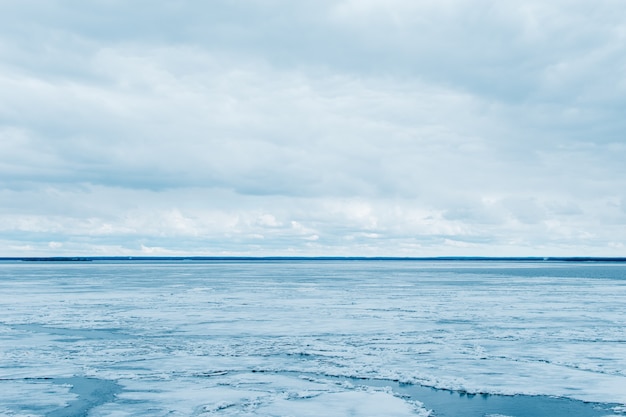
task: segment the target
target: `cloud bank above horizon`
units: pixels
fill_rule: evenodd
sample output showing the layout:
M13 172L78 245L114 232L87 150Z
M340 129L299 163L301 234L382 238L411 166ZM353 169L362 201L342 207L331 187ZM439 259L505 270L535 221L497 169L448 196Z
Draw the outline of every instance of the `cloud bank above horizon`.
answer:
M624 256L626 244L626 7L619 0L538 2L371 0L304 1L268 0L194 2L100 1L91 2L10 0L0 4L0 256L107 255L253 255L438 256L457 255L506 256Z

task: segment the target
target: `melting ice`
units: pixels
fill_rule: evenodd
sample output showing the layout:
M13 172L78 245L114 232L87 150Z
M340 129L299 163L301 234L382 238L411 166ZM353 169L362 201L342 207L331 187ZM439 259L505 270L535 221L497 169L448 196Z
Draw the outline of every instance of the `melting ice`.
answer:
M625 415L626 388L626 264L538 262L292 261L23 263L0 261L0 414L12 416L188 416L192 415L319 416L492 416L563 415L594 416Z

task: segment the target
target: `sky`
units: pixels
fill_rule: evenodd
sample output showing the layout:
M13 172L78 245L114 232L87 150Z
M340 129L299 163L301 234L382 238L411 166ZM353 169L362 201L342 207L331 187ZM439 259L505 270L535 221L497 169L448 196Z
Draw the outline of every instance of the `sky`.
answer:
M0 256L212 255L283 256L626 256L626 4L621 0L511 0L296 0L134 0L5 0L0 3Z

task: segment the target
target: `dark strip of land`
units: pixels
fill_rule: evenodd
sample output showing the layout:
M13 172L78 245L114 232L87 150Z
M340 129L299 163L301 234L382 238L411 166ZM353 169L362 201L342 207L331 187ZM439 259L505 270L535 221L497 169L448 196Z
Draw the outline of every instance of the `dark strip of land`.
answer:
M103 261L502 261L537 262L542 261L551 262L626 262L626 257L465 257L461 256L439 257L335 257L331 256L325 257L315 257L297 256L293 257L283 256L253 257L239 256L89 256L85 257L0 257L0 261L50 262L80 262Z

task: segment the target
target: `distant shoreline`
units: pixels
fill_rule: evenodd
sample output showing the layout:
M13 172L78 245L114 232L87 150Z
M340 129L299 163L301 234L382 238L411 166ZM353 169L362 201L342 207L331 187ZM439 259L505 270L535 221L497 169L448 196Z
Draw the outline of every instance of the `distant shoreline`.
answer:
M250 256L84 256L79 257L0 257L0 261L48 262L81 262L104 261L507 261L530 262L626 262L626 257L476 257L472 256L428 257L362 257L356 256L352 257L320 256L262 256L258 257Z

